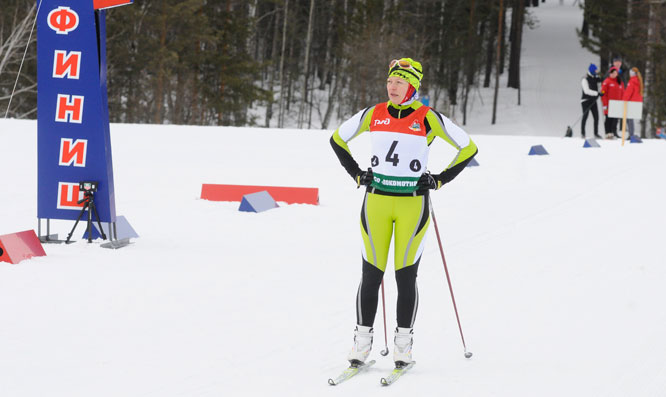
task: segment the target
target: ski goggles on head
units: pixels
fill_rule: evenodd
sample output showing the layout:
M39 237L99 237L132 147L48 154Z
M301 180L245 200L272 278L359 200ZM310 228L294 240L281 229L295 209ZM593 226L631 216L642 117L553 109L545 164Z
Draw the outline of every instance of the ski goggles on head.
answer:
M389 73L397 69L404 69L411 70L418 73L418 74L422 75L422 71L414 67L409 61L403 59L397 60L399 59L395 59L390 62L389 67L390 70Z

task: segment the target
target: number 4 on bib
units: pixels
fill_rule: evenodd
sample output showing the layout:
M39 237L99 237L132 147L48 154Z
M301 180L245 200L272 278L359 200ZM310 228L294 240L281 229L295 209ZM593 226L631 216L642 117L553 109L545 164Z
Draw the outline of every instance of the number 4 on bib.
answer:
M397 140L392 143L390 148L386 156L385 160L393 164L393 166L397 166L399 162L398 154L394 152L397 146L398 142Z

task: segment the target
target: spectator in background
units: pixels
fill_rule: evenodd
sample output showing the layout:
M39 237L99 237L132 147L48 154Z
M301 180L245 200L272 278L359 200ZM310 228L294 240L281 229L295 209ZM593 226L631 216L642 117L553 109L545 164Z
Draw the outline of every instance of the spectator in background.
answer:
M626 89L622 97L623 101L643 102L643 96L644 88L642 76L638 68L634 67L629 71L630 78ZM634 135L634 119L627 119L627 126L629 133L629 139Z
M597 68L595 64L590 64L588 68L588 74L581 80L582 90L582 96L581 103L583 114L582 116L581 131L582 138L585 138L585 126L588 114L591 112L594 120L594 136L597 138L601 138L598 132L598 119L599 119L597 103L597 99L600 95L598 88L601 79L597 74Z
M604 77L605 78L609 77L610 72L610 68L614 67L617 68L618 74L617 78L616 79L618 83L626 84L625 83L623 73L624 71L622 58L620 56L616 56L612 58L612 62L609 69Z
M614 66L610 68L609 75L602 84L601 92L602 96L602 101L605 118L604 124L606 137L608 139L618 138L617 129L618 119L608 116L609 100L622 100L624 89L623 83L618 83L617 79L618 75L618 69Z
M666 139L666 132L664 127L658 127L656 131L656 137L659 138Z

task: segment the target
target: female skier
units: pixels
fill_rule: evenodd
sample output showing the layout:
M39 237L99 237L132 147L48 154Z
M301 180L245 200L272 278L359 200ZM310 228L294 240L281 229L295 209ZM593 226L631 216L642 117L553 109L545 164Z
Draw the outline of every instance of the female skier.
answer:
M429 190L438 189L455 178L477 153L477 147L466 133L446 117L418 101L418 91L423 74L421 64L408 57L390 61L387 82L388 102L378 104L362 110L346 121L334 133L329 141L342 165L358 185L367 186L361 212L361 231L363 240L362 259L362 275L356 298L357 323L354 334L354 343L348 358L352 365L362 365L370 354L373 338L373 325L378 304L378 293L387 264L389 247L395 227L394 264L398 292L397 303L397 327L395 331L393 357L397 368L412 362L412 345L413 327L418 305L417 272L424 246L424 237L429 224ZM440 137L459 151L447 168L439 174L431 174L427 169L429 146L436 137ZM365 131L369 131L371 140L371 168L363 172L352 156L347 143Z

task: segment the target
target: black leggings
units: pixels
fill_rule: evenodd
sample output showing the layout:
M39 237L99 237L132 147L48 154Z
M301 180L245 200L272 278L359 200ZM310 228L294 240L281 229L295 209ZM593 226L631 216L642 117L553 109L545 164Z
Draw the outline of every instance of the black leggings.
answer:
M587 118L589 113L591 112L593 117L594 123L593 125L594 129L594 133L596 137L598 134L598 122L599 118L597 105L596 100L592 101L585 101L581 102L583 113L581 125L581 133L584 138L585 136L585 127Z
M605 132L607 134L612 134L617 136L617 132L618 118L614 118L608 117L607 114L604 122Z
M405 267L395 272L398 293L397 304L397 326L403 328L412 328L414 323L418 307L418 289L416 280L420 259L413 265ZM357 318L357 324L365 326L372 327L374 322L378 305L379 291L384 273L378 268L363 260L363 264L362 279L358 290L356 302Z

